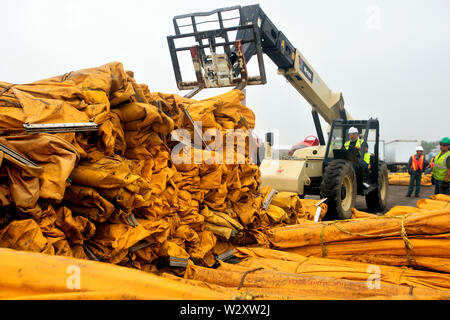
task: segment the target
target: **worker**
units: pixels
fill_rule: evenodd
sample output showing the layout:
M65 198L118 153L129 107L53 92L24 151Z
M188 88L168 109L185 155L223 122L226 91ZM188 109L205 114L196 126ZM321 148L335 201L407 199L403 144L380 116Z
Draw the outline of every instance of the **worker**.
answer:
M428 162L424 159L423 151L424 151L422 146L418 146L416 149L416 154L412 155L409 160L408 165L408 172L410 175L410 181L408 191L406 196L411 197L415 184L415 197L419 197L420 193L420 190L422 175L425 170L428 166Z
M367 144L364 144L363 149L364 147L364 155L361 160L361 157L359 160L361 167L364 172L363 179L363 186L364 184L367 189L370 184L371 184L370 171L371 165L370 167L370 162L371 156L369 152L368 153L368 148Z
M432 175L435 181L435 194L439 193L449 195L449 189L450 167L450 140L447 136L440 141L440 152L435 156L433 169L432 171Z
M363 145L364 141L363 139L359 139L359 133L357 128L355 127L351 127L348 132L349 136L349 140L345 142L344 147L348 150L350 146L352 146L359 150L361 156L361 146ZM370 168L370 155L368 152L368 148L367 143L364 148L364 154L362 158L361 164L363 168L367 173Z
M427 167L427 168L424 173L427 174L431 173L432 169L433 171L434 165L434 158L435 157L431 158L430 163Z
M351 127L348 132L350 140L346 141L344 145L345 149L349 149L350 146L352 146L360 150L362 145L364 141L363 139L359 139L358 130L357 128L353 127Z
M370 169L370 160L371 156L369 152L368 153L368 148L367 143L364 148L364 155L363 159L364 161L367 165L368 169Z

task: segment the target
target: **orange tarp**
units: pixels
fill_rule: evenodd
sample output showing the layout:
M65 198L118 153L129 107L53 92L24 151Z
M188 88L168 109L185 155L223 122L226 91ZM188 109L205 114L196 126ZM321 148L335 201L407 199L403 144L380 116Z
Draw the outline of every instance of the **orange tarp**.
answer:
M191 257L200 265L211 266L215 263L214 250L217 240L243 244L253 243L268 244L265 232L269 227L294 223L302 219L311 219L312 204L302 200L295 194L279 194L275 198L288 199L287 203L272 204L268 210L261 209L264 194L260 189L260 172L258 166L250 161L248 132L255 127L255 116L252 110L241 103L245 96L241 90L232 90L223 94L201 100L188 99L180 96L162 93L152 93L147 85L137 83L132 72L125 71L121 62L112 62L102 66L80 70L28 84L0 83L0 142L36 163L36 167L19 163L10 157L1 155L0 180L0 204L6 213L0 218L0 244L5 247L89 259L94 259L151 271L159 258L173 255L179 258ZM223 136L208 142L213 151L185 147L177 149L189 163L174 162L177 147L184 146L173 139L173 129L185 129L192 135L185 142L188 146L194 144L193 126L184 110L188 110L193 121L202 121L202 130L217 129ZM23 124L82 122L92 121L99 125L98 132L73 132L31 135L24 133ZM220 144L232 151L224 157L213 149ZM237 140L227 140L233 135L226 129L238 129ZM245 152L240 157L241 163L236 163L240 146ZM14 212L19 212L29 219L18 220ZM215 163L210 160L233 160Z
M390 173L388 177L389 183L390 185L409 186L410 182L410 175L407 173ZM433 185L431 180L432 176L431 174L423 174L422 177L421 182L421 186L429 186Z
M263 267L268 270L274 270L282 272L289 272L307 275L333 277L339 279L343 279L361 281L366 281L371 274L370 271L373 264L314 257L306 257L296 254L262 248L251 248L237 247L234 255L240 258L245 258L237 265L252 268ZM385 283L419 287L425 287L443 290L450 290L450 274L447 274L385 266L379 267L380 275L380 282Z
M450 292L446 290L442 290L426 288L414 288L412 294L410 287L406 286L387 284L382 285L376 290L369 288L366 281L360 281L337 279L332 277L316 276L271 270L266 270L262 267L249 267L224 263L221 263L221 266L217 269L206 268L190 264L187 269L184 278L203 281L226 287L245 289L247 291L255 295L262 295L263 298L269 298L282 297L293 299L360 299L381 296L406 296L406 295L426 297L431 297L435 299L450 299Z
M445 201L450 202L450 195L438 194L434 195L432 195L431 198L433 200Z
M132 269L109 264L63 257L52 256L41 254L17 251L9 249L0 249L0 269L2 273L0 284L0 299L7 299L112 299L147 299L151 300L184 299L190 300L195 299L207 300L212 299L232 299L231 293L213 290L206 286L193 285L179 281Z
M419 199L417 203L417 207L424 210L437 210L441 209L450 208L450 202L446 201L437 200L427 199Z
M274 247L279 248L294 248L308 246L320 245L321 243L336 242L374 238L380 238L396 236L401 238L403 232L409 236L413 235L432 234L444 234L450 232L450 208L433 211L413 213L401 216L379 217L346 220L342 221L322 222L315 224L301 224L277 228L273 228L268 231L269 240Z
M447 275L429 275L411 270L399 275L396 267L383 272L383 290L375 292L369 290L362 278L364 264L345 261L340 262L301 257L278 260L290 254L265 251L266 257L251 257L237 265L222 263L218 269L205 268L217 265L216 255L240 245L272 246L300 253L305 256L322 255L349 258L359 254L369 260L379 256L395 255L392 264L406 259L408 264L447 271L446 258L450 259L450 213L444 196L418 202L419 208L395 207L383 217L370 216L357 210L352 211L356 220L312 223L318 200L302 199L295 193L278 192L266 210L261 208L271 188L260 188L261 174L250 153L251 130L255 127L255 114L240 102L246 97L242 91L235 90L203 100L188 99L174 94L152 93L147 85L137 83L132 72L125 71L121 63L113 62L99 67L81 70L28 84L16 85L0 81L0 142L37 164L23 164L0 151L0 246L21 251L0 249L0 269L5 276L0 282L0 297L35 299L222 299L239 298L296 299L306 298L327 299L368 299L404 297L413 298L448 298L448 293L435 288L447 288ZM98 132L84 132L25 134L22 124L81 122L94 121L99 127ZM188 147L195 144L194 128L185 111L196 121L202 121L202 132L220 132L222 137L213 135L207 142L212 151ZM80 268L81 290L67 288L67 264ZM169 256L190 261L187 269L168 267ZM182 145L175 139L175 128L191 134ZM232 151L224 156L215 148L220 146ZM332 266L340 270L335 277L329 277ZM322 203L321 219L329 208ZM113 264L139 269L148 273L117 266ZM404 285L415 285L413 293ZM303 260L303 268L293 268ZM265 270L253 271L258 266L264 266ZM96 263L87 259L110 263Z
M410 262L406 256L399 255L377 254L372 255L368 254L354 254L338 255L328 254L327 257L333 259L362 262L374 265L400 266L408 266L420 269L450 274L450 256L446 257L414 256Z

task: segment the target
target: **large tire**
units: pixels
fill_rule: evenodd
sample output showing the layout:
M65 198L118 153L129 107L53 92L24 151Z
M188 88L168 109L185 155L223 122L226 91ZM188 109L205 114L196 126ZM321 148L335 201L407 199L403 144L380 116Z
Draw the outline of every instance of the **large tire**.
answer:
M370 212L382 212L386 209L387 205L388 189L389 184L388 177L388 171L387 166L384 162L380 162L378 170L378 184L377 188L365 196L367 206Z
M356 185L356 176L352 164L348 161L339 159L331 162L326 168L320 188L321 196L323 198L327 198L326 204L328 205L328 211L324 220L333 220L337 219L341 220L350 219L352 215L351 209L353 208L355 204L357 188Z

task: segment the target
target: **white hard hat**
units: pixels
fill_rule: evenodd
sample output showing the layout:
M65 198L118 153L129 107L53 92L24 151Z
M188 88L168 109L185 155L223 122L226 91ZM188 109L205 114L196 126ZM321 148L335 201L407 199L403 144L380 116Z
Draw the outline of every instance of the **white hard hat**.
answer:
M354 127L351 127L348 132L350 134L354 133L358 133L358 129Z
M423 146L417 146L416 151L423 151L425 150L421 147Z

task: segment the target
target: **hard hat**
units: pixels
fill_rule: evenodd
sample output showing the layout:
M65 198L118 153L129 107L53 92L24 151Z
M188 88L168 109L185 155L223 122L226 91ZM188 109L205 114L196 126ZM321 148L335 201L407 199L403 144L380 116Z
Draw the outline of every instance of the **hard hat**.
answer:
M351 127L348 132L350 134L354 133L358 133L358 129L354 127Z
M447 137L443 138L440 142L440 143L449 144L450 146L450 138Z
M422 151L423 153L424 150L422 146L417 146L416 149L416 151Z

